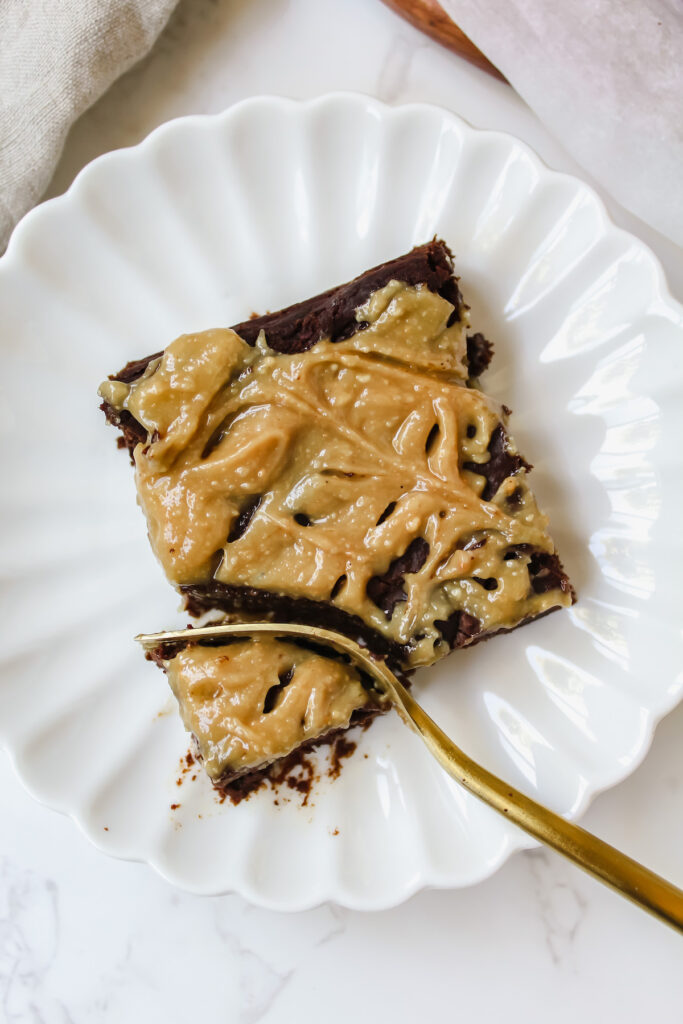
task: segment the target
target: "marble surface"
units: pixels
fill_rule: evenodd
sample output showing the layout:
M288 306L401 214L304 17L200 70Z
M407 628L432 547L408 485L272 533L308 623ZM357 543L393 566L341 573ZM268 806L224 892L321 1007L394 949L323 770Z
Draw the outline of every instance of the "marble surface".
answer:
M0 1023L185 1022L200 1011L229 1024L279 1024L322 1017L331 1024L384 1017L400 1024L425 1014L474 1021L604 1021L683 1021L682 939L545 851L516 855L495 877L466 891L421 893L400 908L373 915L327 906L297 915L276 914L251 907L235 896L199 899L175 891L144 866L110 860L91 847L70 821L37 805L23 791L4 756L0 760ZM62 192L85 163L102 152L138 141L160 122L184 113L216 111L245 96L265 92L304 97L339 88L368 92L388 102L419 100L442 103L481 127L503 128L527 140L551 166L580 174L570 159L508 88L468 66L406 26L376 0L183 0L151 56L124 78L73 128L49 194ZM585 817L585 825L683 886L683 704L661 724L646 762L623 785L597 799ZM674 294L683 298L683 262L680 250L603 195L616 222L644 238L663 262Z

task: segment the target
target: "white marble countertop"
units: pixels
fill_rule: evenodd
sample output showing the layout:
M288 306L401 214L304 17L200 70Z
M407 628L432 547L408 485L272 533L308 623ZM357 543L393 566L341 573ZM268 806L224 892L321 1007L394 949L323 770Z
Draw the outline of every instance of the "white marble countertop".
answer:
M145 866L110 860L92 848L70 821L35 804L21 788L4 757L0 758L0 1024L31 1022L51 1024L186 1022L199 1013L232 1024L279 1024L323 1018L331 1024L385 1018L399 1024L427 1015L471 1021L616 1021L683 1021L682 947L680 938L552 855L542 851L515 856L494 878L465 891L422 893L397 909L371 915L328 906L296 915L276 914L248 906L238 897L197 898L173 890ZM420 100L441 103L479 126L505 129L527 140L551 166L585 176L511 91L419 35L375 0L183 0L151 56L124 78L73 128L49 194L60 193L84 164L104 151L137 142L159 123L180 114L217 111L246 96L265 92L304 98L340 88L371 93L388 102ZM598 798L584 819L587 826L683 886L683 709L682 705L661 724L646 762L619 788ZM682 252L602 194L616 222L644 239L662 260L675 296L683 297Z

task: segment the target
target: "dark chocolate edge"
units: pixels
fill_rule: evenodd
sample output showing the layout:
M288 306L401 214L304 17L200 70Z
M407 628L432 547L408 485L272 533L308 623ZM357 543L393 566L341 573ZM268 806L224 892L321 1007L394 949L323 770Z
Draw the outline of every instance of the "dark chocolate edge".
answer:
M453 253L439 238L360 274L351 281L274 313L266 313L235 325L231 329L250 345L254 345L260 331L265 331L269 346L277 352L299 352L307 350L324 337L340 342L368 326L355 320L355 312L374 292L395 280L411 285L423 284L456 306L452 316L459 320L463 307L463 300L453 270ZM121 447L125 445L132 456L135 445L146 440L146 430L125 410L121 413L106 400L99 407L108 421L122 432ZM493 346L479 333L468 338L467 350L477 376L484 371L493 355ZM141 377L149 364L163 355L163 350L128 362L118 373L110 374L110 379L129 384Z
M409 652L406 646L390 640L370 626L362 619L328 602L318 602L308 598L294 597L252 587L230 585L213 580L206 584L184 585L179 588L186 600L185 608L195 619L210 610L219 610L229 614L244 612L261 616L275 622L290 622L331 629L341 632L365 646L373 655L385 659L392 668L399 668Z
M453 317L459 320L463 307L463 300L453 270L453 255L444 241L435 239L403 255L369 270L350 281L311 298L274 312L239 323L231 328L246 342L253 346L260 331L265 329L269 346L275 350L287 353L308 350L323 337L329 337L334 341L346 339L364 328L366 324L356 321L355 312L373 292L395 279L411 284L422 283L454 305ZM137 444L146 441L146 431L127 410L120 412L105 401L100 406L109 422L121 430L123 443L131 453ZM468 337L468 358L477 372L470 375L478 376L492 359L493 348L480 333ZM161 351L128 363L119 371L110 375L109 379L130 383L141 377L149 363L163 355Z
M261 330L266 332L269 347L276 351L287 353L306 351L312 347L324 336L336 341L345 340L368 325L356 320L356 310L365 303L372 293L395 279L410 285L423 284L453 304L457 313L453 323L460 319L463 302L453 270L453 255L444 241L435 239L401 256L372 268L348 282L275 312L261 315L232 326L232 330L253 347ZM160 351L129 363L108 379L130 383L142 376L148 364L164 354ZM472 335L472 344L478 355L480 373L492 357L492 346L480 335Z
M359 275L351 281L274 313L266 313L235 325L231 329L250 345L254 345L260 331L265 331L269 347L278 352L301 352L310 348L325 336L335 341L342 341L368 326L355 320L355 312L374 292L395 280L411 285L423 284L456 306L452 315L455 323L460 318L464 307L463 298L453 271L454 267L453 254L442 240L434 238L429 242ZM122 432L121 445L126 447L132 456L135 445L146 441L146 430L125 410L120 412L104 400L99 407L108 421ZM493 356L493 345L478 333L467 338L467 353L473 379L485 370ZM141 377L149 363L165 354L161 351L129 362L109 379L129 384Z

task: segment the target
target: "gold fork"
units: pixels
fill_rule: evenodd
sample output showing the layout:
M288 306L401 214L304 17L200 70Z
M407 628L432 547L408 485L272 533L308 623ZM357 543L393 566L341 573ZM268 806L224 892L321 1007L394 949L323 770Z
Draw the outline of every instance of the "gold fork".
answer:
M269 635L277 637L297 637L314 641L347 655L370 675L379 689L390 701L404 722L416 732L445 771L462 786L539 841L552 848L591 875L678 931L683 933L683 891L583 828L565 819L517 790L476 763L442 731L383 661L375 658L356 642L335 631L309 626L268 622L222 624L153 634L141 634L135 638L147 649L184 640L196 641Z

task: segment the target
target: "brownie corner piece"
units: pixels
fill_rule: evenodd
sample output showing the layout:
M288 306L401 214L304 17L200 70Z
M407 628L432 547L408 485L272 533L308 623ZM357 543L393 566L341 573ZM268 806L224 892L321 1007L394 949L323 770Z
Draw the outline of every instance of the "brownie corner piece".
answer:
M250 639L227 639L203 643L184 641L152 650L151 659L165 671L171 688L178 701L183 723L194 739L196 753L215 787L235 797L247 793L260 781L272 776L273 767L297 751L327 742L355 724L366 723L387 707L385 699L375 690L372 680L343 656L315 644L275 637L257 637Z

